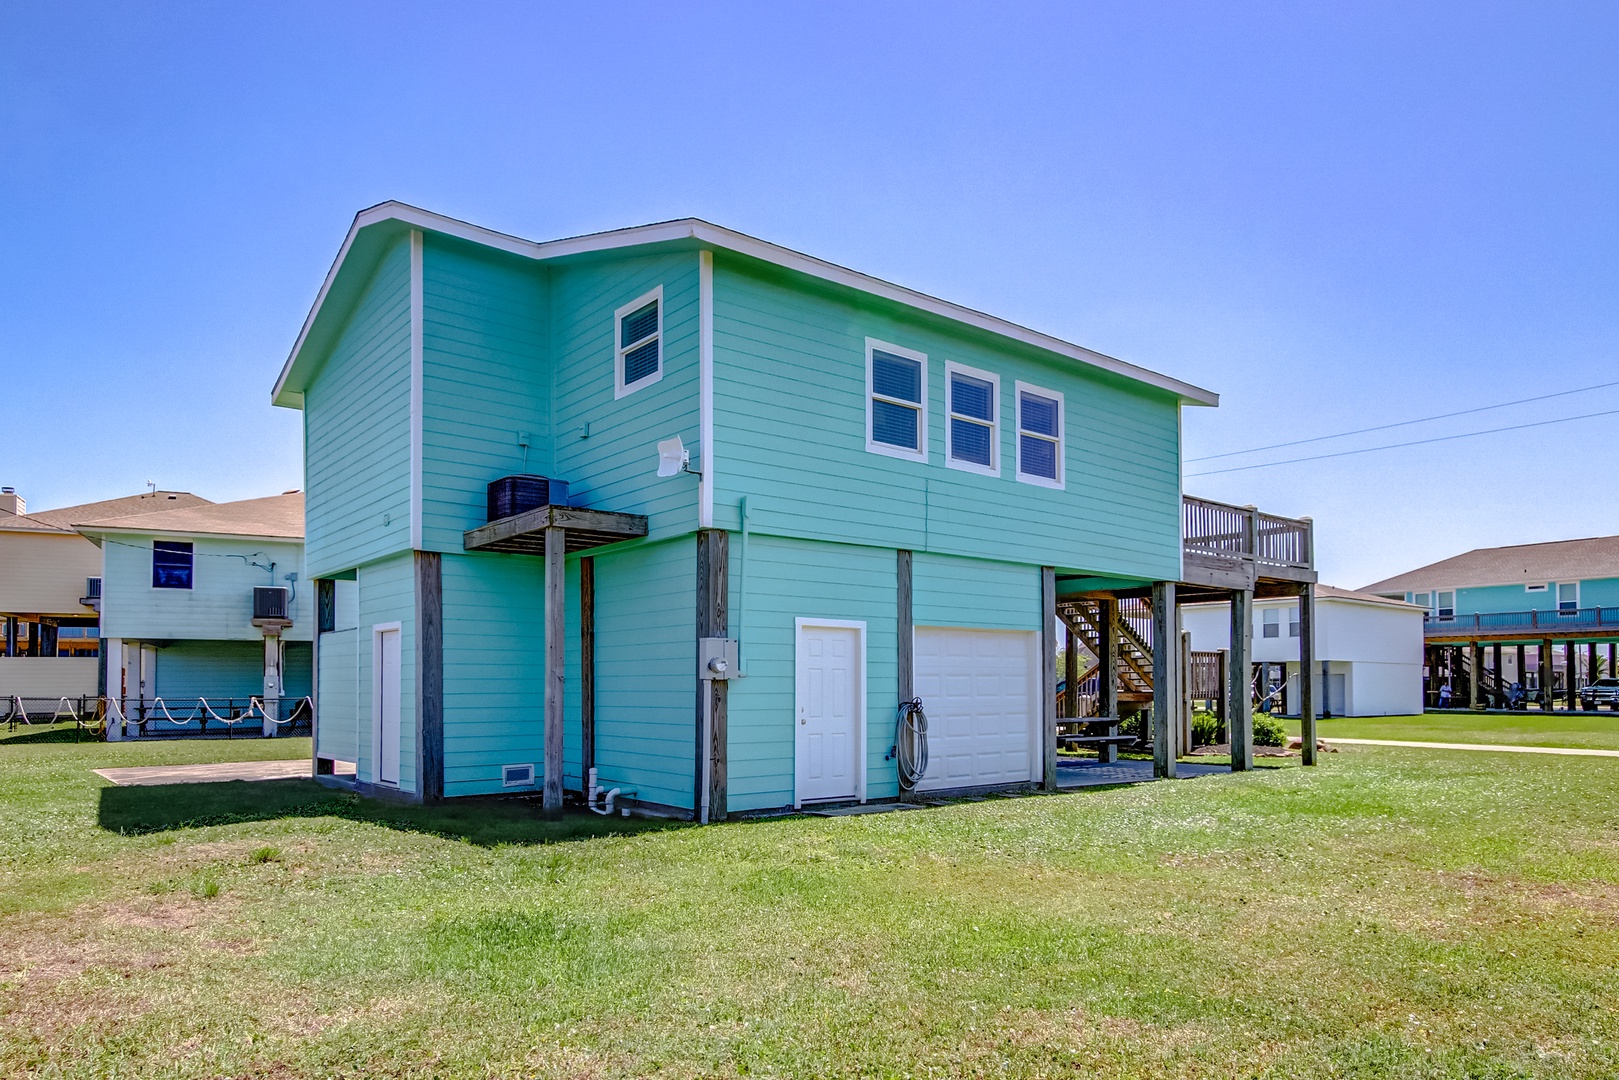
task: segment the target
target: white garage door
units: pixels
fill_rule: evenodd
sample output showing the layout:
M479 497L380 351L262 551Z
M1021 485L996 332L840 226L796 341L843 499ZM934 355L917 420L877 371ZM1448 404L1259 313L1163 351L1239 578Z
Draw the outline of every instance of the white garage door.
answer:
M1036 633L943 628L917 628L915 632L915 686L928 718L929 766L918 790L940 789L1040 780L1038 688L1038 637Z

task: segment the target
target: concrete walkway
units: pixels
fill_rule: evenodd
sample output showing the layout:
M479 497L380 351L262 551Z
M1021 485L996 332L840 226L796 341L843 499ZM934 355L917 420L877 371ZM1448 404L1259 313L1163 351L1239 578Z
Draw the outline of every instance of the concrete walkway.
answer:
M1059 759L1057 774L1058 790L1068 790L1081 787L1148 782L1153 780L1153 762L1149 760L1126 759L1104 765L1091 757L1074 760ZM1229 766L1197 763L1182 760L1177 763L1177 778L1186 778L1230 772Z
M1619 750L1585 748L1529 746L1497 744L1477 744L1322 737L1321 741L1334 744L1344 744L1468 751L1487 751L1578 756L1619 757Z
M302 759L185 765L111 768L93 770L96 774L118 786L146 786L219 782L240 780L247 781L310 778L312 771L311 761L307 758Z

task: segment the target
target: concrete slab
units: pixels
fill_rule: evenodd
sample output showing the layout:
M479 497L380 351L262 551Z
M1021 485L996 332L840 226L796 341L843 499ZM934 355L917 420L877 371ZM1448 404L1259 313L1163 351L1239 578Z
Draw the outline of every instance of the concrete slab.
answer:
M118 786L148 786L218 782L271 780L309 778L312 771L310 759L301 759L185 765L110 768L93 770L95 774ZM338 763L341 775L341 766L348 765L348 772L353 773L353 763Z
M1149 782L1153 780L1151 760L1122 760L1106 765L1091 759L1082 759L1075 761L1058 760L1057 783L1060 791L1084 787ZM1230 772L1229 766L1178 761L1177 766L1178 778L1189 778Z

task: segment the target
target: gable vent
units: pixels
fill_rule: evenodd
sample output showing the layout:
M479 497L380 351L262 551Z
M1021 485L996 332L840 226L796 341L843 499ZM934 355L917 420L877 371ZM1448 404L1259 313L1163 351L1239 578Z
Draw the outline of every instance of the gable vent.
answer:
M531 787L534 783L534 766L529 764L504 765L502 777L504 787Z

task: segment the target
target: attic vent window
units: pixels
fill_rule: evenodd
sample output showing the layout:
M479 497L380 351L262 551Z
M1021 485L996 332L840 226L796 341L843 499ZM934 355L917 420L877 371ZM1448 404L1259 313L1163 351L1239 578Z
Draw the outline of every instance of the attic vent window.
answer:
M619 398L658 381L662 378L662 285L616 310L615 315L615 397Z
M948 413L949 417L947 463L950 467L995 476L999 476L997 404L999 385L999 376L961 365L947 364Z
M1018 456L1017 479L1022 482L1057 488L1063 487L1063 398L1061 394L1018 382L1017 387Z
M925 462L927 458L927 358L924 354L867 338L867 449L875 453Z

